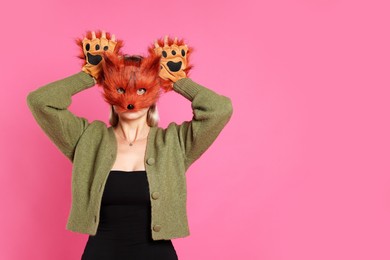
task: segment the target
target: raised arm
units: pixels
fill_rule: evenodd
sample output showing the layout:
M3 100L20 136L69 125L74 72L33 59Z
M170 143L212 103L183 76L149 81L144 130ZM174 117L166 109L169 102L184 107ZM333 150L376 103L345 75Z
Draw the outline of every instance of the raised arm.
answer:
M213 91L198 84L189 78L182 78L174 83L173 87L174 91L182 95L192 102L191 105L193 112L193 117L191 121L186 121L179 125L173 124L169 127L175 127L181 144L181 147L185 155L187 168L205 152L215 140L230 119L233 111L232 104L230 98L218 94Z
M115 36L100 30L95 33L95 31L87 31L84 37L75 40L80 50L79 58L83 60L81 71L78 73L68 77L51 83L29 93L27 97L27 103L36 121L42 129L66 157L73 161L74 152L78 141L86 128L88 127L89 123L85 118L79 117L70 112L68 108L72 102L71 97L77 93L92 86L101 81L102 56L104 52L109 52L117 54L121 54L120 50L123 45L123 40L115 40Z
M68 109L72 101L71 97L82 90L89 88L95 85L95 82L93 78L82 70L81 72L60 80L48 84L29 93L27 97L27 104L39 126L66 157L73 161L74 150L80 137L89 124L87 119L75 115L71 112Z
M193 80L187 77L188 73L192 67L189 62L193 48L186 45L182 39L178 40L176 36L173 40L167 36L162 39L156 40L154 44L148 48L149 53L157 55L161 57L160 63L161 67L159 74L162 80L162 88L166 91L174 90L192 102L193 117L191 121L186 121L179 125L172 123L168 126L168 130L173 127L177 133L182 150L185 155L187 168L205 152L215 140L232 116L232 103L230 99L194 82Z

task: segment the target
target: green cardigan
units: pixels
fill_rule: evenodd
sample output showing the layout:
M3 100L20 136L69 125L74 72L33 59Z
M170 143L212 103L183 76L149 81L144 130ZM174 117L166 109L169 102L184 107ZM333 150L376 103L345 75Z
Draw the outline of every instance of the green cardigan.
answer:
M145 167L149 185L152 217L151 224L151 233L154 240L169 239L189 236L189 231L186 207L186 172L190 165L201 156L217 137L229 120L232 114L232 107L231 100L227 97L216 93L194 82L187 77L178 81L173 85L174 91L180 94L192 102L193 116L192 121L185 121L181 124L171 123L165 128L157 127L151 127L147 140L145 156ZM108 127L103 121L95 120L90 123L85 118L76 116L67 109L72 101L71 97L81 91L95 85L93 78L83 71L65 78L48 84L29 93L27 97L27 103L35 119L41 128L65 156L73 163L72 172L72 200L70 212L66 226L66 230L92 235L96 235L99 222L101 201L107 177L115 161L117 152L117 142L112 126Z

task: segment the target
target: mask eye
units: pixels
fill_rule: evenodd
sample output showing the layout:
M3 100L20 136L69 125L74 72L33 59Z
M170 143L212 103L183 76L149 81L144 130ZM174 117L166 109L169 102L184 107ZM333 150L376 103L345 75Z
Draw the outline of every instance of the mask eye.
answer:
M142 95L146 93L146 89L145 88L141 88L137 90L137 94L139 95Z
M124 94L125 92L125 90L124 89L120 87L121 88L117 88L117 92L120 94Z

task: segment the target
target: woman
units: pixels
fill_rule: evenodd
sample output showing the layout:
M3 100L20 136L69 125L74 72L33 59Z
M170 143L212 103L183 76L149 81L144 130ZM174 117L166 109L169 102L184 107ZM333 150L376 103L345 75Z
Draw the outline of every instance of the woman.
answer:
M81 259L178 259L170 239L188 236L189 232L186 208L186 172L190 165L200 157L213 142L232 116L232 107L230 99L214 92L192 81L187 75L191 67L188 62L191 51L181 40L166 38L155 42L154 46L149 47L148 57L122 55L120 49L123 41L116 41L114 36L100 32L88 32L86 37L77 41L81 48L85 62L80 72L66 78L53 82L30 93L26 99L34 117L43 130L65 156L72 161L72 203L66 229L72 231L90 235ZM85 119L72 114L68 109L73 95L96 84L103 87L105 101L111 105L110 127L98 119L90 123ZM186 121L181 124L171 123L165 128L158 127L156 105L161 91L174 91L191 101L193 116L192 121Z

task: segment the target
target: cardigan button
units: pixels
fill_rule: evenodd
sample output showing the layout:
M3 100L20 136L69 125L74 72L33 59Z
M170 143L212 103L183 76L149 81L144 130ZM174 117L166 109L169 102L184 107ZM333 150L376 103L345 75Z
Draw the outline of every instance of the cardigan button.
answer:
M161 225L154 225L153 229L155 232L159 232L161 229Z
M157 199L159 198L159 192L153 192L152 194L152 198L156 200Z
M94 219L95 224L97 221L97 216L95 214Z
M152 165L155 163L155 159L153 158L148 158L147 160L147 164Z

